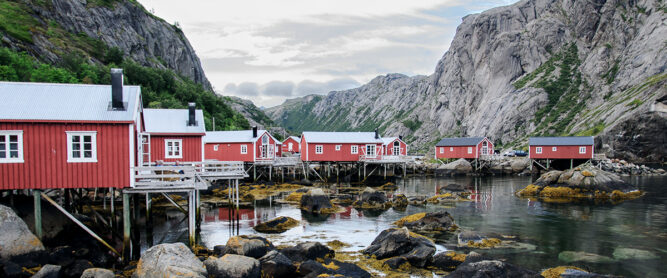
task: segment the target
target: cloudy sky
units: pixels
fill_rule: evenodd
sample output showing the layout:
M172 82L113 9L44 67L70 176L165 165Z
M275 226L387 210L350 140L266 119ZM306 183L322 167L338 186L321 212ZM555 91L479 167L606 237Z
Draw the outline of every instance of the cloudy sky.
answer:
M249 99L259 106L271 107L280 104L286 99L311 94L325 94L330 91L355 88L377 76L389 73L402 73L408 75L431 75L437 62L448 48L455 31L463 16L498 6L510 4L516 0L490 0L478 1L444 0L255 0L229 1L199 0L138 0L149 10L171 23L178 22L200 58L207 77L219 93Z

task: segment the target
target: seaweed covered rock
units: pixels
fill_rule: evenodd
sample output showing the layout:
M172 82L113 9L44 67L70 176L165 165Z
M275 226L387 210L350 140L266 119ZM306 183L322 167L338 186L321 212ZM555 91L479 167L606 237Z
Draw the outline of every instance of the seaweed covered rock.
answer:
M271 220L261 223L252 228L255 230L262 233L282 233L292 228L296 227L300 223L291 217L281 216Z
M584 278L596 278L613 277L615 276L603 275L589 272L577 267L571 266L557 266L559 267L550 268L545 270L541 272L542 277L547 278L567 278L571 277Z
M447 211L439 211L437 212L419 213L407 216L400 219L393 223L399 227L406 227L413 232L422 233L431 233L452 232L458 229L458 227L454 222L453 218Z
M463 185L457 184L447 184L439 189L439 194L451 193L456 192L465 192L466 190L466 189Z
M301 261L322 259L327 258L333 258L336 252L322 244L318 242L304 242L298 244L295 246L282 249L281 252L286 256L293 261L301 262Z
M210 257L204 262L210 278L211 277L220 278L260 278L261 276L260 262L256 259L250 257L232 254L227 254L220 258Z
M458 253L451 251L446 252L442 252L437 254L433 256L431 264L434 267L449 271L454 269L464 262L467 255Z
M490 238L482 236L474 232L468 231L464 231L457 234L458 245L473 248L487 249L492 248L498 245L502 242L499 238Z
M378 259L382 259L394 257L404 257L409 261L412 266L419 267L423 267L429 262L436 250L435 245L431 240L423 236L411 232L405 227L401 228L393 228L382 231L367 248L362 250L362 254L373 255Z
M585 199L596 200L609 200L616 202L640 197L643 194L637 188L622 180L618 175L598 169L589 165L585 165L565 171L551 171L544 174L532 184L517 192L517 195L521 197L535 197L545 201L558 202L567 202Z
M403 194L396 194L398 195L394 195L392 203L394 209L403 209L407 207L408 205L408 198Z
M203 264L190 250L184 243L175 243L171 244L159 244L148 249L142 254L132 278L148 278L184 276L198 278L203 278L208 276Z
M291 260L287 257L281 253L276 250L272 250L264 256L259 259L261 266L261 270L262 274L266 277L273 277L277 278L284 277L292 277L296 269Z
M358 266L350 263L346 263L331 259L324 259L319 261L311 260L306 261L299 265L297 272L300 276L311 278L320 277L351 277L370 278L372 275Z
M46 264L48 265L44 265L37 273L30 278L56 278L60 277L60 274L62 266L58 265Z
M323 190L319 188L315 188L302 195L300 202L300 208L303 210L314 213L332 213L336 210L334 206L327 195L325 194Z
M225 246L224 254L234 254L246 256L255 258L259 258L263 256L268 252L275 249L272 243L263 237L250 235L233 236L228 240Z
M45 250L41 241L31 232L26 224L11 208L1 205L0 206L0 258L7 259L14 256L24 255L29 253L43 251Z
M481 277L492 277L525 278L541 278L540 274L502 261L484 257L475 252L470 252L466 257L464 262L459 265L455 270L445 277L456 278Z
M385 192L377 191L367 186L362 193L360 199L353 203L353 207L360 209L388 209L391 205L387 198Z

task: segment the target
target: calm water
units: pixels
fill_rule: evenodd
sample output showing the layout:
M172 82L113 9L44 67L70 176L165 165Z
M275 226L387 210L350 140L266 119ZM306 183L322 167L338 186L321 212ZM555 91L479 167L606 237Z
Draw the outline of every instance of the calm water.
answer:
M545 268L561 265L573 265L601 273L620 275L628 277L667 277L667 182L667 177L633 177L627 179L647 193L644 197L617 205L567 204L551 204L520 199L513 193L531 182L530 177L463 178L451 179L418 178L398 181L398 192L408 195L433 195L439 187L452 183L464 184L473 191L472 202L461 202L448 206L429 205L425 206L410 206L403 212L391 209L381 213L366 212L348 208L343 212L324 218L314 219L293 206L277 204L258 206L241 210L240 234L258 234L251 228L258 223L279 216L288 216L302 221L300 226L279 235L264 235L276 245L287 244L292 245L298 242L339 240L353 245L343 250L359 250L366 247L382 230L392 227L391 223L404 216L415 213L445 209L451 213L460 227L484 234L493 233L516 236L522 248L482 250L477 251L537 271ZM657 255L660 259L640 260L615 260L610 263L567 263L558 260L558 254L563 251L579 251L593 253L612 258L614 250L621 247L645 250ZM226 208L203 209L204 219L201 228L201 243L211 249L216 245L223 245L232 234L228 220L228 212ZM186 241L187 221L182 221L182 213L169 211L166 219L157 219L154 238L156 243L165 242ZM455 240L437 242L439 251L454 249ZM335 191L341 188L331 184L328 189Z

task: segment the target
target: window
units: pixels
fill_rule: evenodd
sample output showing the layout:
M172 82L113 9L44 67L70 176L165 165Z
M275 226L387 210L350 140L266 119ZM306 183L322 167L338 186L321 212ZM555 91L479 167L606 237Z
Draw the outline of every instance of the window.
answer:
M341 149L341 145L336 145L335 149L336 151L340 151Z
M555 147L552 147L552 151L555 152L557 151L557 147L553 146Z
M321 145L316 145L315 149L315 153L318 154L322 154L323 152L323 146Z
M67 131L67 137L68 155L67 162L97 162L96 137L96 131Z
M473 148L472 147L468 147L468 154L472 154Z
M23 131L17 130L19 131L0 131L0 163L23 163L23 141L22 139Z
M444 148L442 147L441 146L440 151L441 154L444 153Z
M351 154L358 154L358 146L354 145L352 146L351 147Z
M585 154L586 152L586 147L579 147L579 153L581 154Z
M241 145L241 154L247 154L247 145Z
M279 152L279 146L277 143L275 146L275 151L276 153Z
M292 151L293 149L293 143L289 142L291 143L288 143L288 151Z
M214 151L218 151L219 147L219 145L214 145L213 149Z
M448 151L452 152L453 151L453 147L450 147L450 150Z
M542 152L542 147L536 147L536 152L537 154L541 154Z
M166 139L165 142L165 158L182 158L182 139Z

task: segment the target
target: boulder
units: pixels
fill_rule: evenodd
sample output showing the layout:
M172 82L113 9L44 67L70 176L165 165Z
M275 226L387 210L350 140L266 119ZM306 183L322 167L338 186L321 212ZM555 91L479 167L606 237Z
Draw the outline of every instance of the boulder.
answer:
M392 269L396 269L405 268L406 264L409 266L409 264L408 260L404 257L392 257L384 262L383 265L385 265Z
M64 266L61 270L61 277L70 278L77 278L81 277L81 276L86 269L93 268L93 265L89 261L81 259L78 259L73 262L69 264Z
M362 193L360 199L353 203L353 207L360 209L386 209L392 205L389 203L385 193L380 191L377 191L367 186Z
M115 278L115 275L113 271L107 269L99 268L90 268L88 269L87 269L82 273L81 278Z
M60 276L60 272L62 267L58 265L54 265L49 264L45 265L34 275L30 278L59 278Z
M28 254L28 253L44 251L44 247L42 243L29 229L25 222L10 208L6 206L0 205L0 258L7 259L15 256Z
M450 271L454 269L464 262L466 258L466 254L461 254L451 251L446 252L442 252L437 254L433 256L431 264L433 266L440 269Z
M408 203L408 201L407 197L403 194L396 194L398 195L394 195L392 203L394 209L403 209L407 207Z
M370 278L371 274L354 264L342 262L331 259L325 259L320 262L312 260L304 261L299 267L297 273L302 276L307 278L324 277L349 277Z
M420 213L406 216L393 223L399 227L406 227L413 232L422 233L431 233L452 232L458 229L458 227L454 222L453 218L447 211L440 211L436 212Z
M203 278L207 277L207 271L204 267L204 265L190 250L184 243L175 243L171 244L159 244L148 249L142 254L132 278L156 278L169 277L184 276L196 278Z
M514 173L519 173L523 171L529 167L530 163L530 158L520 158L516 159L513 159L510 164L511 168Z
M255 230L262 233L282 233L292 228L296 227L299 223L298 221L290 217L285 216L281 216L259 224L252 228Z
M570 278L574 277L579 278L596 278L615 277L617 276L603 275L589 272L577 267L571 266L561 266L557 267L551 268L545 270L541 273L542 277L547 278Z
M471 173L473 170L472 165L467 160L463 159L459 159L455 161L450 163L439 166L436 170L439 174L452 175L458 175Z
M445 186L440 188L439 191L440 194L456 192L462 192L466 191L465 187L463 185L457 184L448 184Z
M260 263L257 259L245 256L233 254L227 254L220 258L209 257L204 263L208 272L208 277L219 278L261 278L261 272Z
M4 261L4 262L0 260L0 273L1 277L13 278L15 277L20 278L25 277L27 273L24 272L22 267L19 265L10 261Z
M318 242L304 242L300 243L293 247L289 247L281 250L283 254L293 261L301 262L308 260L314 260L328 258L333 258L335 254L335 251L324 245Z
M255 258L259 258L263 256L268 252L275 248L272 243L264 238L259 236L247 235L241 235L232 237L228 240L225 246L225 254L234 254L246 256Z
M296 271L296 267L292 263L290 259L281 253L276 250L272 250L264 256L259 259L261 266L261 270L264 276L279 278L282 277L289 277L293 276L294 272Z
M541 277L538 273L525 269L520 268L511 264L496 260L485 260L473 262L468 262L467 261L460 265L455 270L445 277L456 278L481 277L505 277L510 278L519 277L523 278L534 277L536 278Z
M334 207L329 198L324 192L321 188L316 188L309 191L301 196L300 204L300 208L303 210L314 213L331 213L334 211Z
M435 252L435 244L428 238L412 233L405 227L401 228L393 228L382 231L367 248L362 250L362 254L373 255L378 259L389 258L399 256L405 257L409 261L411 265L418 267L423 267L431 258Z

